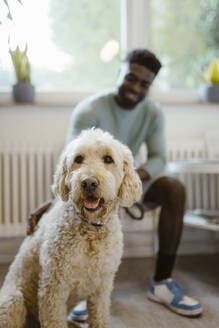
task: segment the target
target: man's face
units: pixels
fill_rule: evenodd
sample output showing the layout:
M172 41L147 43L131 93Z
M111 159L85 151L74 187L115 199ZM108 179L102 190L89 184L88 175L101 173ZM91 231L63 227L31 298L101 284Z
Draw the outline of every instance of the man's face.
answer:
M150 87L155 77L155 74L144 66L134 63L130 64L128 63L124 63L121 68L120 74L118 79L117 84L118 89L115 97L118 104L125 109L133 109L140 101L144 99L147 94Z

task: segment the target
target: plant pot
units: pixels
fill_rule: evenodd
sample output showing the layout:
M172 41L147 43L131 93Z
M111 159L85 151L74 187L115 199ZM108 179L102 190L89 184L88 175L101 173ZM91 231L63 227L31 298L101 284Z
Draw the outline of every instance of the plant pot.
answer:
M19 82L14 85L13 86L13 99L15 102L22 103L33 103L35 98L35 87L30 83L23 82Z
M201 100L204 102L219 102L219 84L214 84L212 85L207 85L200 88L200 92L199 92Z

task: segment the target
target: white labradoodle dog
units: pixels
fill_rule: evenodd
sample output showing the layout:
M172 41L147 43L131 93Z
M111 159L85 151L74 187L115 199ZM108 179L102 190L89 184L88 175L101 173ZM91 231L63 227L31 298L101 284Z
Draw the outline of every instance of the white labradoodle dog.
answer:
M58 200L49 212L44 215L40 222L37 230L33 235L26 237L16 257L9 270L0 293L0 328L20 328L28 326L27 317L38 318L41 328L64 328L68 326L66 320L67 310L73 303L86 298L88 302L89 324L91 328L108 328L110 316L110 295L112 290L114 277L120 263L123 245L121 228L118 216L118 206L130 207L140 198L142 190L141 182L133 166L133 158L129 149L111 136L110 134L99 129L90 129L84 131L71 143L67 147L62 156L54 178L53 190Z

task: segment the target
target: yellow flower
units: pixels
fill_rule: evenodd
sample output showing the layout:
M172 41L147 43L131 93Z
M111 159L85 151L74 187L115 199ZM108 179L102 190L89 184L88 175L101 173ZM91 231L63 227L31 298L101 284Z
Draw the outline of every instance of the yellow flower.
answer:
M214 58L212 62L207 70L203 73L203 77L206 82L210 83L215 84L219 83L219 59Z

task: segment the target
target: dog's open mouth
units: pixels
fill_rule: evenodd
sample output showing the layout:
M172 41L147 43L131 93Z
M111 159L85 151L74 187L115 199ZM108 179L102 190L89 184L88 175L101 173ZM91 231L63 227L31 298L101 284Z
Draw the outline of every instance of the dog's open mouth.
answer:
M99 209L102 205L104 203L104 199L102 198L96 198L92 196L89 196L85 199L83 204L85 209L89 211L95 211Z

